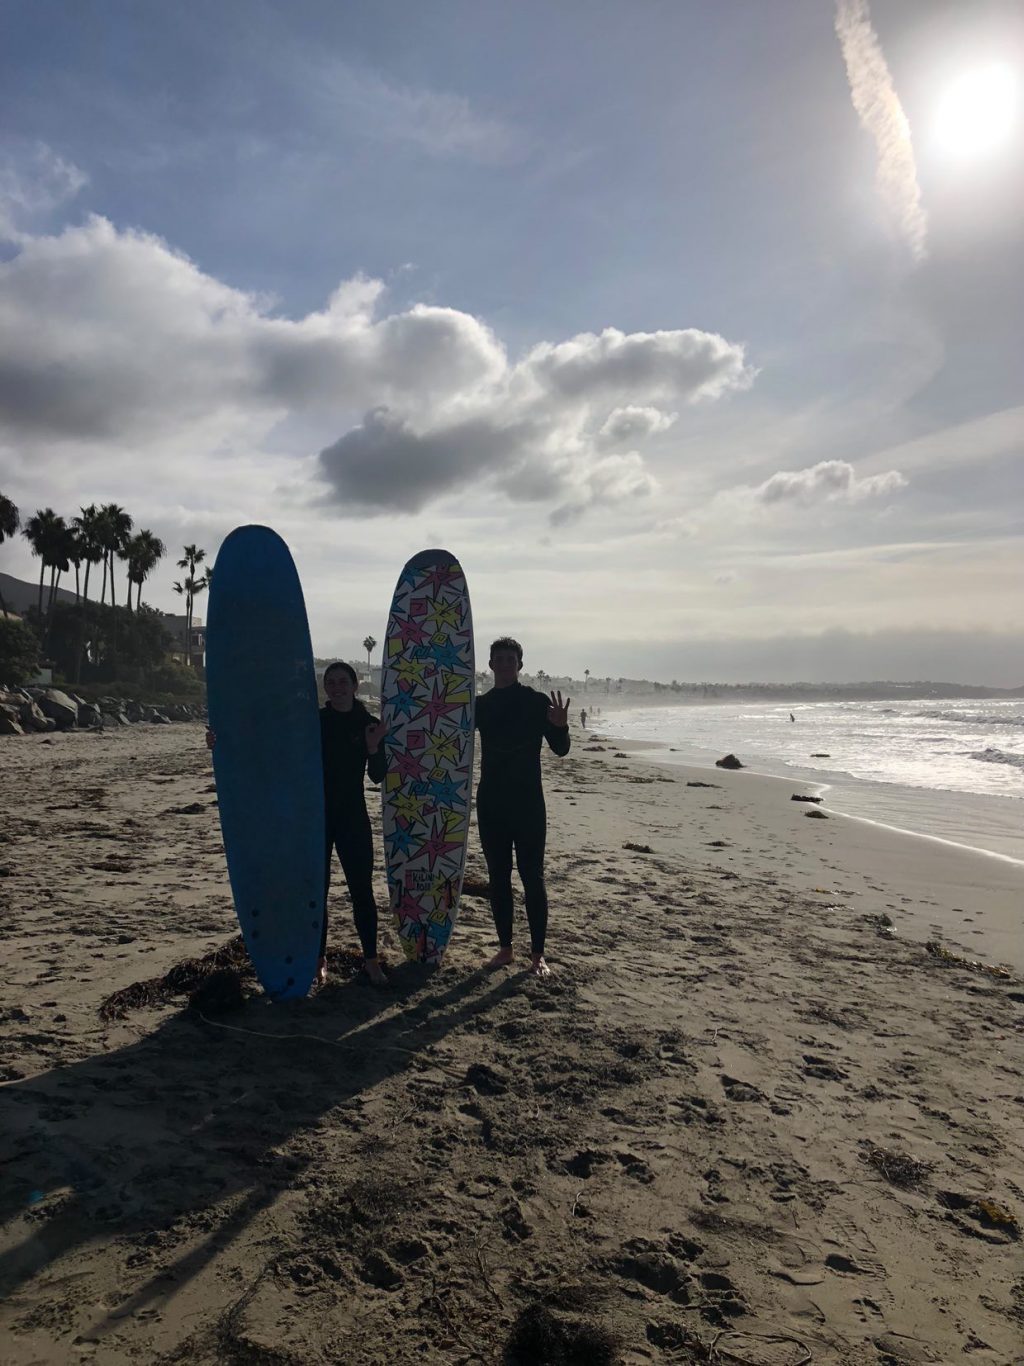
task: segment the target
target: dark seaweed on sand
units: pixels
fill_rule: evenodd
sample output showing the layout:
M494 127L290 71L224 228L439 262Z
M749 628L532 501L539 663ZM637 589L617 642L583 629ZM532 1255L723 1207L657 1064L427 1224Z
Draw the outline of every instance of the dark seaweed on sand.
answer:
M242 937L238 935L217 949L201 957L186 959L174 965L163 975L132 984L113 993L102 1002L99 1008L100 1018L106 1021L123 1018L132 1010L169 1004L174 998L194 993L214 974L232 970L242 979L255 977Z
M188 958L174 965L163 975L132 984L113 993L102 1002L99 1008L100 1017L105 1021L125 1018L130 1011L167 1005L184 996L188 996L190 1005L207 1013L221 1012L241 1006L245 999L245 988L256 984L256 977L241 935L237 935L219 948L197 958ZM343 975L361 966L362 957L349 951L328 952L328 966L335 975Z
M895 1149L884 1148L864 1139L862 1147L861 1159L873 1166L892 1184L905 1189L916 1187L922 1184L933 1169L934 1164L916 1159Z

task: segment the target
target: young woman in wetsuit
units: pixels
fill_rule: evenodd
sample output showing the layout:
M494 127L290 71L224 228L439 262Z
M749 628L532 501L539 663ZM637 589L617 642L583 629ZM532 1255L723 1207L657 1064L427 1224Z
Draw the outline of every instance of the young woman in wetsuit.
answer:
M373 849L371 828L364 795L364 775L368 772L372 782L379 784L386 774L386 757L381 743L387 727L370 713L356 695L359 681L353 668L344 662L332 663L324 673L323 684L327 702L320 712L324 779L326 848L325 853L325 913L318 981L326 981L326 947L327 925L326 892L329 888L333 853L336 849L351 897L354 918L364 955L363 971L374 985L385 985L387 980L379 962L377 944L377 907L373 889Z
M329 889L333 851L337 850L352 901L354 919L364 956L363 972L374 986L386 985L387 980L379 961L377 945L377 907L372 885L373 869L372 835L364 794L364 776L368 771L372 782L380 784L386 772L386 757L381 745L386 728L357 698L358 678L352 666L337 661L326 669L323 680L327 702L320 711L325 807L325 909L316 982L321 985L326 981L327 893ZM207 728L206 743L212 751L216 735Z

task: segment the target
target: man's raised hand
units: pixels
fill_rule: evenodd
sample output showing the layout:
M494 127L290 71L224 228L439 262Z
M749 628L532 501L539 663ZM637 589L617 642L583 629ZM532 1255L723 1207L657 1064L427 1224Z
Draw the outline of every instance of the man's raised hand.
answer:
M566 697L564 703L560 691L556 693L551 691L547 717L548 722L555 727L563 728L568 725L568 710L572 698Z

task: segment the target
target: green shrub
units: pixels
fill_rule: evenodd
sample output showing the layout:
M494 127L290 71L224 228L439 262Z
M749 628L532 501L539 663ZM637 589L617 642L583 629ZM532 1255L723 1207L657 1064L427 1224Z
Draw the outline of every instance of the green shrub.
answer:
M17 686L31 679L38 673L40 665L40 650L38 638L29 626L21 621L0 617L0 684Z
M145 682L147 689L173 695L182 700L202 700L205 695L205 686L194 670L180 663L170 662L146 671Z

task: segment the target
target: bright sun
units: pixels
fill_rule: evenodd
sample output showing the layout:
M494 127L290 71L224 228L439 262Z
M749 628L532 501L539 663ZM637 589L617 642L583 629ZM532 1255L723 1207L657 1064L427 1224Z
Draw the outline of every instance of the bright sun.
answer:
M964 73L948 87L941 98L936 112L935 133L937 145L945 155L960 160L980 159L1000 150L1009 142L1016 121L1018 98L1017 80L1012 69L1005 65L994 65Z

